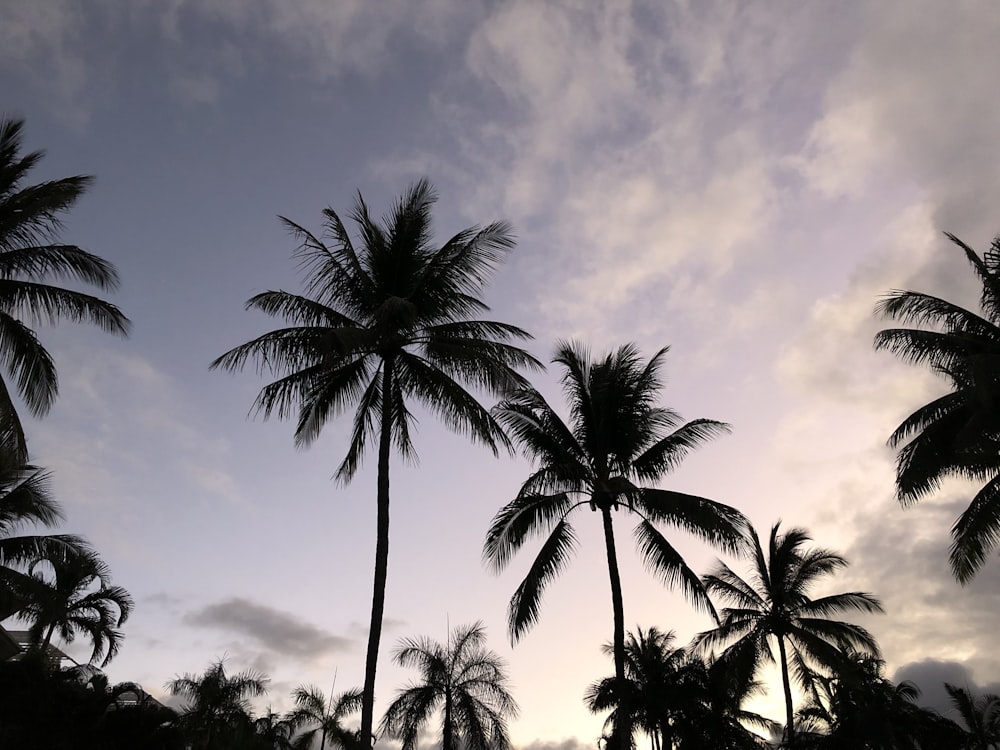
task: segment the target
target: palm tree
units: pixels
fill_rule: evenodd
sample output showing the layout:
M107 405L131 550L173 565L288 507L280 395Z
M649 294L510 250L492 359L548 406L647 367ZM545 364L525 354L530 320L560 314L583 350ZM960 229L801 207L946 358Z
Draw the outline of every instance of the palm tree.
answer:
M95 324L105 331L126 336L130 323L117 307L94 296L46 283L50 280L66 279L92 285L102 290L111 290L118 286L118 275L113 265L81 248L56 242L62 224L61 215L73 206L92 182L92 176L77 176L26 186L27 175L43 156L41 150L21 155L23 120L0 118L0 353L0 363L9 377L15 379L18 393L34 417L46 415L59 391L54 361L28 325L58 322L62 319ZM22 463L28 460L25 434L7 383L0 377L0 446L7 446Z
M295 702L295 708L291 713L291 718L297 730L306 724L311 727L298 735L296 745L303 748L309 748L313 746L316 736L320 737L319 750L325 750L328 739L342 750L354 750L359 743L358 735L341 724L343 720L360 709L362 700L362 691L354 689L330 697L329 703L320 689L314 686L305 687L301 686L294 690L292 695Z
M373 594L363 698L361 736L365 747L370 747L374 705L374 690L387 574L389 534L389 462L393 443L405 458L415 455L410 433L413 417L407 402L414 399L440 417L451 428L497 450L510 444L497 422L466 390L466 385L497 394L524 383L514 367L540 367L536 359L509 342L531 338L523 329L503 323L473 319L490 309L478 297L495 269L514 244L509 225L503 222L462 230L437 249L431 242L431 208L437 196L424 179L412 186L382 223L373 220L360 194L352 215L362 240L357 249L340 217L331 209L324 210L326 242L290 220L281 219L301 243L295 254L306 275L306 295L271 290L252 297L246 306L287 320L290 326L272 331L225 353L211 366L240 371L250 359L279 378L262 389L253 408L259 413L284 417L298 409L295 443L304 447L316 438L327 419L356 404L350 447L336 474L343 483L353 478L371 441L378 441L377 532Z
M613 528L613 511L623 511L639 517L634 536L646 565L668 584L679 585L693 601L711 611L711 605L699 578L656 527L656 523L678 527L729 551L741 541L745 519L736 509L701 497L651 487L697 446L728 429L728 425L703 418L681 425L677 413L655 405L661 385L660 371L667 348L662 349L645 365L634 345L625 345L594 363L580 344L560 343L554 361L563 367L562 383L571 418L568 425L533 387L521 388L495 408L497 417L524 451L540 465L522 485L515 499L496 513L487 535L483 556L495 571L501 571L531 536L547 534L547 538L510 603L508 621L512 641L518 640L538 619L542 590L564 565L576 545L576 534L568 519L574 510L584 506L601 513L609 573L614 623L614 655L616 680L625 683L624 610ZM622 728L618 743L623 749L628 741L629 729Z
M50 474L37 467L16 461L9 450L0 449L0 621L17 613L26 606L33 583L25 571L25 567L39 558L58 559L66 555L88 554L90 548L83 539L74 535L60 535L19 534L23 529L34 525L50 527L63 518L59 504L51 497Z
M884 661L870 654L848 652L837 672L831 675L814 674L810 680L809 701L798 713L799 724L803 729L799 734L799 745L810 750L919 750L923 748L953 747L953 725L934 711L915 705L921 693L915 684L905 681L896 685L884 677Z
M926 293L896 290L886 295L876 307L876 314L913 327L881 330L875 338L875 349L888 350L910 364L925 365L949 381L951 391L916 410L895 429L888 442L898 453L896 468L896 497L905 508L937 490L945 476L960 476L983 485L953 526L950 565L955 578L965 584L974 576L1000 538L1000 236L982 257L951 233L946 236L962 250L982 283L981 315Z
M172 695L181 696L186 699L179 722L193 750L221 750L228 747L237 748L241 735L245 735L252 724L250 699L265 695L269 680L255 670L246 670L235 675L226 674L224 660L219 660L209 666L203 675L186 674L167 683L166 687Z
M661 631L654 627L645 632L639 627L636 633L627 633L625 645L625 680L620 682L614 675L589 686L584 701L593 713L611 710L604 728L611 730L610 736L614 738L614 727L625 725L626 721L620 713L627 709L632 714L627 721L628 726L640 729L650 738L652 750L672 750L675 745L675 731L680 715L687 709L699 679L698 666L684 648L674 648L674 633ZM614 644L606 644L603 651L613 657Z
M945 682L945 688L953 705L965 725L965 740L963 746L963 750L994 750L1000 747L1000 696L993 694L987 694L977 697L972 694L970 690Z
M460 747L476 750L510 750L511 746L507 731L507 720L517 715L517 705L509 691L504 664L497 654L485 648L485 632L481 623L455 628L446 646L427 638L403 639L394 653L394 660L400 666L417 668L420 673L419 681L402 689L387 710L381 725L382 732L401 740L403 750L415 749L419 731L439 709L441 716L442 750L456 750Z
M28 604L19 612L18 617L31 622L31 639L43 652L47 651L53 635L57 634L66 643L74 642L77 632L86 634L94 647L89 661L94 662L103 656L102 666L106 666L119 651L123 636L119 629L129 616L134 606L131 596L124 588L111 584L111 575L109 567L93 553L64 556L51 560L36 560L29 568L30 584ZM52 571L50 577L43 574L46 567Z
M290 717L285 717L274 712L269 708L267 712L252 721L254 736L253 741L249 746L255 750L295 750L296 744L293 740L296 725Z
M650 738L652 750L671 750L675 748L723 748L727 750L762 750L761 739L743 725L748 724L764 729L769 728L772 722L742 708L743 699L759 691L758 683L736 685L724 671L706 663L690 649L673 647L674 634L653 627L644 633L640 627L635 634L629 633L626 639L626 700L621 700L615 677L606 678L588 688L585 698L589 710L596 712L612 710L604 727L612 729L622 723L616 715L623 705L633 712L628 724L642 729ZM613 645L605 646L606 653L612 654Z
M808 595L817 580L848 565L844 557L825 549L804 549L810 538L803 529L794 528L781 535L779 520L771 530L766 558L756 531L748 529L748 546L753 555L751 575L745 580L721 561L713 573L704 577L705 589L732 605L722 611L720 625L715 629L701 633L694 639L698 648L708 651L725 646L719 659L735 674L750 680L762 663L775 663L770 640L776 640L786 708L786 739L788 746L794 747L794 715L789 671L793 668L799 681L806 682L814 666L835 672L843 663L845 651L854 650L878 655L878 647L872 635L861 626L830 619L832 615L851 610L877 614L883 611L878 599L864 592L846 592L813 599Z

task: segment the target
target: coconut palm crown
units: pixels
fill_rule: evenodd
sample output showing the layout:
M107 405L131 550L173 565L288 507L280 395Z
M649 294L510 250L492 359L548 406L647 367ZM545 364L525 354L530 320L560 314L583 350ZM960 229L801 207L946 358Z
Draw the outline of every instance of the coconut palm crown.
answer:
M794 747L794 714L791 690L791 676L805 684L816 670L835 673L845 661L845 654L857 652L878 655L879 651L874 638L864 627L830 618L841 612L881 613L883 608L878 600L866 592L848 592L812 598L809 593L818 580L846 566L847 560L830 550L805 548L811 537L801 528L793 528L781 534L779 521L771 528L766 556L755 529L748 529L748 546L752 555L750 576L743 578L722 562L704 580L705 589L731 605L721 611L721 621L717 628L700 634L694 639L697 648L709 652L722 651L719 660L733 674L750 681L761 664L777 662L781 672L786 708L786 742ZM777 642L778 656L776 661L770 644Z
M360 194L351 217L357 228L360 242L354 242L338 214L326 208L323 239L284 217L283 223L301 243L294 253L306 277L305 295L273 290L253 296L245 306L286 320L290 325L265 334L223 354L210 366L239 371L253 359L261 372L278 376L262 389L253 407L258 414L284 417L297 412L296 443L304 447L317 438L325 422L354 406L353 429L347 453L337 471L338 480L349 481L355 474L369 445L377 441L377 532L373 596L362 710L361 743L370 748L377 660L387 575L389 536L389 461L393 446L405 457L413 457L411 401L416 401L456 431L497 451L512 447L498 422L468 391L469 386L498 396L526 383L516 368L541 368L540 363L514 343L531 337L519 327L476 317L490 310L479 297L494 271L515 244L507 222L463 229L439 247L432 243L431 208L437 196L424 179L411 187L382 222L374 220Z
M898 502L907 507L936 491L946 476L959 476L982 485L953 526L950 563L953 574L962 584L970 581L1000 541L1000 236L982 257L954 235L947 235L963 252L982 284L980 314L927 293L899 290L888 293L876 306L876 314L912 327L885 329L876 334L875 348L889 351L910 364L926 365L949 382L950 391L915 410L891 434L888 445L897 450L896 489Z
M666 347L644 363L636 347L630 343L595 361L580 343L559 343L554 361L563 368L562 383L571 418L567 424L534 388L522 388L496 406L494 413L526 455L539 465L523 483L516 497L496 514L487 533L483 557L496 572L503 570L522 546L536 535L546 537L531 567L510 601L508 620L510 636L515 642L538 620L543 589L566 564L578 541L569 516L584 506L601 515L611 588L616 679L625 680L624 610L613 528L613 513L618 510L638 518L634 533L639 551L648 568L669 585L679 585L693 602L712 612L711 604L700 579L656 526L663 525L679 528L723 549L732 550L741 542L745 519L737 510L712 500L653 486L694 448L729 429L726 424L704 418L682 424L675 411L657 406ZM629 741L619 732L617 745ZM619 715L632 716L627 707Z
M101 290L113 290L119 284L115 267L103 259L76 246L57 242L63 214L77 202L94 178L80 175L31 185L25 184L29 173L45 155L40 150L21 155L23 120L0 118L0 366L16 385L16 392L34 417L45 416L59 392L55 363L30 326L66 320L91 323L112 334L127 335L130 322L116 306L94 296L49 283L55 279L86 283ZM8 447L23 463L28 459L27 442L8 381L0 377L0 445Z

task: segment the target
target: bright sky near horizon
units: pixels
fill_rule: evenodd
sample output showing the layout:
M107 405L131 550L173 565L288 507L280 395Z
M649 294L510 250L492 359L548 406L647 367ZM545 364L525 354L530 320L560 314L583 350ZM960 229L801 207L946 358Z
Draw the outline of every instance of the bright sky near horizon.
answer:
M531 352L547 361L558 339L581 338L597 352L634 340L647 356L670 344L663 401L684 415L730 421L734 432L695 453L664 485L735 504L764 532L778 519L810 529L817 543L844 553L853 565L830 586L870 591L883 599L888 614L863 620L882 643L890 672L934 686L944 678L984 685L1000 680L995 633L1000 601L1000 562L993 558L971 586L955 585L947 569L948 531L968 492L958 485L906 512L893 500L889 431L941 384L872 350L873 305L890 288L914 288L975 305L975 280L943 230L983 250L1000 228L999 6L995 2L905 0L833 3L469 0L342 0L1 0L0 5L0 113L26 118L26 147L48 151L33 181L85 173L98 179L67 220L63 237L116 263L124 283L112 298L135 323L127 341L71 324L39 331L59 366L62 393L48 418L27 423L33 460L51 469L69 530L89 536L138 603L111 678L138 681L154 692L177 673L198 672L225 653L233 670L253 665L272 676L270 703L280 710L297 684L361 686L374 552L375 468L371 461L347 488L331 480L345 447L350 419L334 420L308 451L292 447L292 423L246 419L262 379L207 371L210 360L276 324L242 306L257 291L301 288L279 213L318 231L324 206L347 214L358 189L379 214L413 181L427 175L441 193L434 216L441 241L464 226L507 218L520 241L487 293L496 317L532 331ZM446 623L485 622L491 646L506 658L521 712L511 731L520 748L593 747L602 723L581 705L586 686L612 670L599 646L611 638L611 605L598 518L580 517L581 551L546 593L540 623L513 648L505 635L506 605L537 548L529 546L499 578L486 571L479 556L488 520L514 494L529 464L469 445L427 416L416 438L419 467L393 462L390 570L378 695L382 708L409 676L389 663L392 644L404 635L446 636ZM680 644L711 623L641 569L624 520L618 523L627 624L676 630ZM695 569L707 570L716 554L672 532ZM537 387L560 404L556 370L536 378Z

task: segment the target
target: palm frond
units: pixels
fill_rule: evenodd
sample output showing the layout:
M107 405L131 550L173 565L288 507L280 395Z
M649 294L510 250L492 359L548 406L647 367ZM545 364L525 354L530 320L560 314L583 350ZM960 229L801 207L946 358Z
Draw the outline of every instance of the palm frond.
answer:
M508 628L512 642L516 642L538 619L541 595L545 587L566 564L569 556L577 546L577 539L572 526L563 518L555 526L533 562L526 576L515 592L510 602L508 618Z

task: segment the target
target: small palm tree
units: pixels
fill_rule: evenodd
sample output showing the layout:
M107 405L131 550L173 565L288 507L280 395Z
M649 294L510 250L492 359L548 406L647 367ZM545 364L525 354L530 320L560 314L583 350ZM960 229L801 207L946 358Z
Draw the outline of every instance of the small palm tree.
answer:
M297 730L304 726L308 727L297 736L297 746L304 748L313 747L317 734L320 739L319 750L325 750L328 739L335 746L345 750L354 750L360 744L357 733L344 727L342 723L345 718L361 709L362 691L355 689L331 696L329 703L321 690L314 686L305 687L301 686L292 691L295 707L291 713L291 719Z
M25 527L37 526L50 527L63 518L59 504L51 497L50 474L40 468L16 461L10 451L0 449L0 621L21 611L27 604L33 582L26 572L26 566L41 558L57 560L65 556L87 554L91 549L80 536L61 534L57 535L21 534Z
M826 549L804 549L810 538L803 529L794 528L782 535L779 522L772 527L766 557L756 531L750 527L748 545L753 557L751 575L745 580L721 561L713 573L704 577L705 589L732 605L721 612L721 622L716 629L701 633L694 639L698 648L709 652L725 646L719 660L736 675L750 680L762 663L775 663L770 641L776 640L786 708L786 740L789 747L794 746L794 718L790 672L804 682L816 667L835 672L843 664L845 651L857 651L878 655L878 647L872 635L859 625L830 619L833 614L849 611L879 613L883 611L879 600L864 592L849 592L812 599L808 593L819 579L848 565L843 557Z
M91 640L93 649L90 661L95 662L103 656L102 666L106 666L119 651L123 636L119 629L129 616L134 606L131 596L124 588L111 584L111 575L109 567L93 553L88 553L35 561L29 568L30 583L28 604L19 612L18 617L31 622L30 635L32 641L45 653L56 633L66 643L74 642L77 633L83 633Z
M295 725L290 717L280 715L268 708L267 712L253 720L253 742L248 745L254 750L295 750L296 744L293 740Z
M261 391L253 408L267 417L274 413L283 418L298 410L297 445L311 444L328 419L356 405L350 447L336 474L345 483L354 476L370 443L378 441L377 528L373 593L360 732L364 748L370 747L374 707L374 690L388 567L389 523L389 463L393 444L406 458L415 455L410 432L414 417L408 403L415 400L443 419L449 427L497 451L511 446L499 425L466 389L467 385L497 395L525 382L515 368L541 366L534 358L511 343L531 337L523 330L508 324L474 318L490 309L479 298L494 270L514 244L510 227L503 222L462 230L439 248L432 245L430 212L436 196L427 180L413 185L382 224L374 221L359 194L353 214L362 242L356 247L340 217L331 209L324 210L326 242L287 218L281 220L302 243L295 254L306 274L306 295L271 290L251 298L246 306L287 320L289 324L224 353L210 367L240 371L250 359L279 378Z
M917 409L898 426L889 438L889 446L898 450L896 477L897 500L907 507L937 490L945 476L960 476L983 484L952 528L951 569L958 582L968 583L1000 540L1000 236L982 257L951 233L946 236L961 249L982 283L981 314L923 292L897 290L886 295L876 307L876 314L913 327L880 330L874 341L875 349L888 350L908 363L927 366L950 382L950 392Z
M625 681L620 683L615 676L605 678L590 686L585 695L585 701L589 709L595 713L610 711L605 727L613 737L615 727L625 725L621 712L626 709L633 713L626 724L642 731L650 738L652 750L672 750L675 745L675 731L681 715L695 698L695 686L700 678L698 671L699 664L692 660L685 649L674 647L674 633L661 631L654 627L645 632L640 627L636 633L627 634L625 645ZM613 657L614 644L606 644L603 651Z
M645 364L633 344L624 346L595 362L580 344L561 343L553 361L563 367L562 383L571 419L568 425L534 388L524 387L498 405L494 412L526 454L540 465L522 485L516 497L496 514L487 534L483 556L496 572L501 571L531 536L548 535L526 576L511 599L508 619L510 636L515 642L538 620L542 590L562 568L576 545L576 536L568 516L583 506L601 514L610 581L614 629L613 643L616 680L625 681L624 609L613 527L613 512L622 511L638 518L635 535L639 549L648 567L668 584L680 585L692 601L711 611L711 605L700 579L655 526L661 524L680 528L723 549L732 550L741 541L746 519L732 507L700 497L652 487L693 449L729 428L722 423L702 418L682 425L676 412L656 405L661 385L660 374L666 347ZM622 727L619 748L628 742L629 730Z
M58 379L52 358L29 326L63 320L92 323L109 332L126 336L130 323L117 307L94 296L46 283L50 280L66 279L92 285L104 291L118 287L118 275L112 264L76 246L57 243L62 214L71 208L92 182L92 176L77 176L26 186L27 175L43 157L41 150L21 155L23 120L0 118L0 362L8 377L15 379L17 391L32 414L37 417L46 415L58 393ZM24 430L7 383L0 378L0 445L8 448L21 463L29 460Z
M211 664L202 676L187 674L166 683L166 687L172 695L184 697L185 702L181 709L179 723L193 750L219 750L230 747L236 748L240 738L246 736L248 729L252 729L251 699L266 695L269 680L254 670L246 670L235 675L227 675L223 659Z
M614 677L606 678L588 688L585 701L592 712L612 710L604 727L610 729L623 724L616 714L626 706L633 714L628 724L644 731L650 739L652 750L698 747L732 750L763 750L762 739L746 728L745 724L763 729L769 729L772 722L742 708L743 700L759 691L758 683L736 685L724 670L708 664L688 648L674 648L674 633L661 631L654 627L643 633L641 628L626 638L626 680L627 700L622 700ZM609 644L604 650L610 655L614 648Z
M848 652L836 674L829 675L815 674L810 681L807 704L797 713L800 727L799 746L811 750L920 750L924 748L953 746L940 741L945 736L954 737L954 731L949 731L949 722L934 711L916 705L921 691L911 682L894 683L884 677L884 661L870 654Z
M952 704L964 723L965 738L962 750L994 750L1000 747L1000 696L993 694L986 694L978 697L973 695L970 690L945 682L945 687Z
M517 705L509 691L504 664L497 654L485 648L485 632L481 622L454 629L446 646L427 638L404 639L394 653L394 661L401 666L417 668L420 673L419 680L402 689L389 707L381 724L381 731L401 740L403 750L414 750L419 731L438 710L441 715L442 750L456 750L461 747L473 750L510 750L511 746L507 731L507 720L517 715Z

